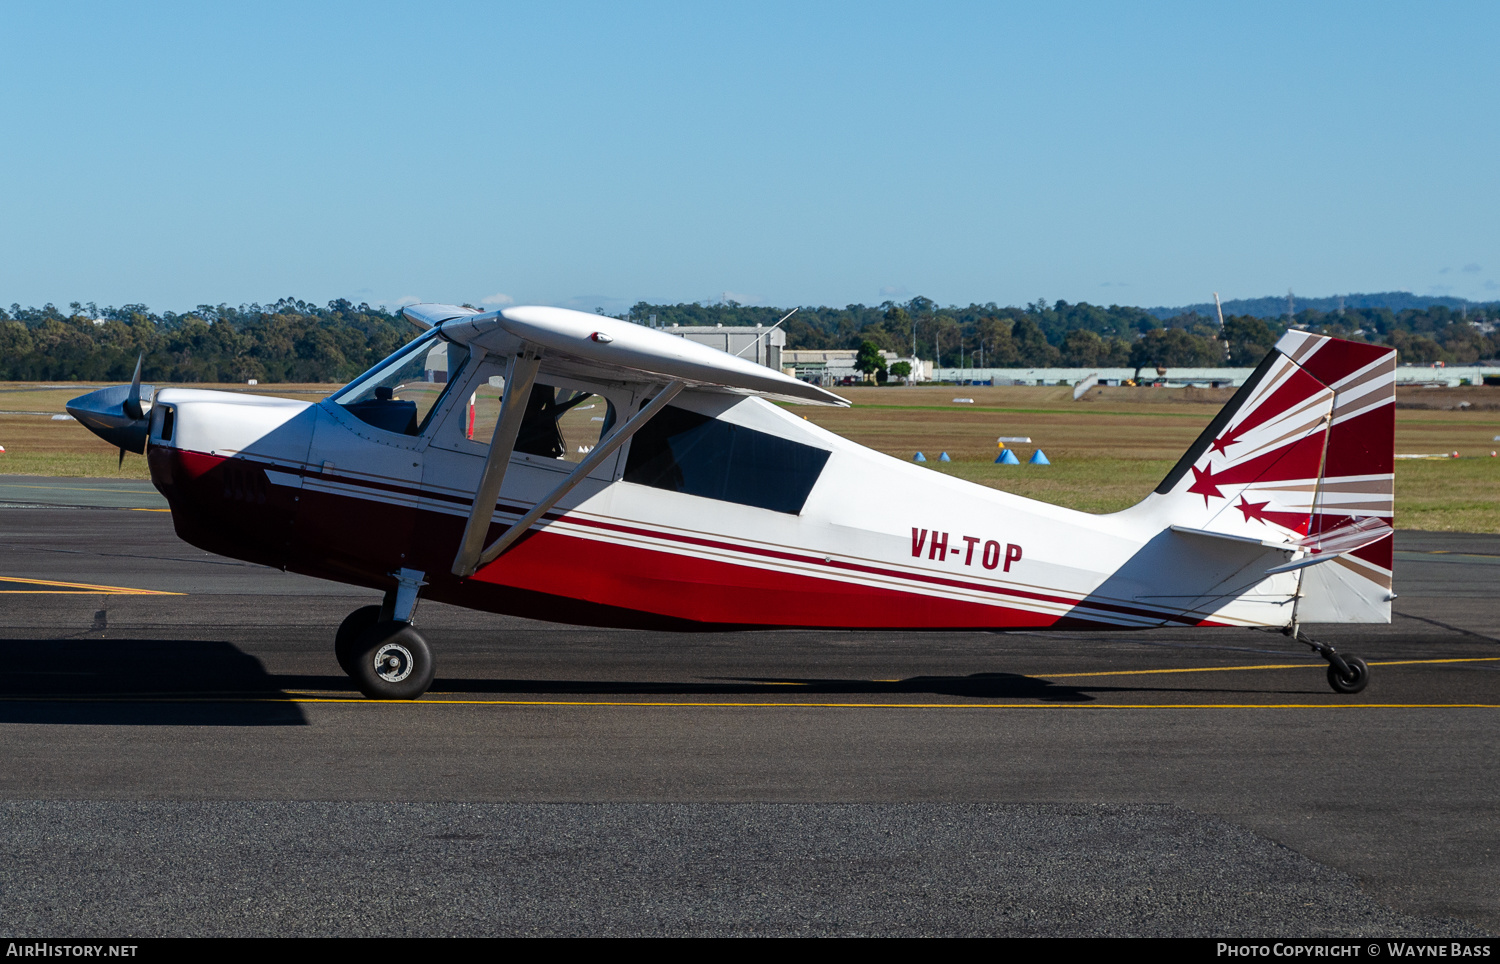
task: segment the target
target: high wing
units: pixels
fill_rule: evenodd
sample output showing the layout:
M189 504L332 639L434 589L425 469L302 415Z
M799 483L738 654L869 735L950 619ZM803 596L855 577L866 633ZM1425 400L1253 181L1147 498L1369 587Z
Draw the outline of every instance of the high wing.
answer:
M403 314L412 322L424 329L433 327L451 319L480 313L478 309L460 306L441 304L418 304L403 308Z
M539 357L542 372L630 382L681 383L687 388L758 395L789 402L847 407L849 402L835 394L759 364L664 332L599 315L552 307L520 306L481 313L463 307L443 305L415 305L402 309L409 319L439 327L444 338L491 353L511 356L529 349Z

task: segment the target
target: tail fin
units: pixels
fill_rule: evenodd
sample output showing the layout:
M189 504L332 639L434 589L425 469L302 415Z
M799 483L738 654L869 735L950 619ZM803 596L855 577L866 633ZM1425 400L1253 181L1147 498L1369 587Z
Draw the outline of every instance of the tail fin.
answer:
M1288 332L1140 508L1164 523L1227 534L1317 545L1321 536L1369 519L1389 526L1393 517L1393 482L1395 350L1385 347L1341 340L1294 330ZM1389 535L1340 554L1328 564L1303 567L1296 619L1308 622L1389 622L1393 539Z

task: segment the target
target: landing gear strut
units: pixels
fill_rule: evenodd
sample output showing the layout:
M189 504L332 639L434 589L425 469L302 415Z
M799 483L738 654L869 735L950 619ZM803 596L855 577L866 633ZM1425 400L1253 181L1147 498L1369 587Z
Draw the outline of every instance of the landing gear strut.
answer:
M1327 677L1330 686L1335 692L1343 694L1355 694L1364 690L1369 680L1369 670L1365 661L1358 657L1344 656L1338 653L1332 645L1312 639L1294 625L1288 635L1312 648L1328 662Z
M372 699L414 699L425 693L433 679L436 664L426 641L411 625L423 573L406 569L391 574L397 579L397 585L386 593L382 605L363 607L352 612L341 624L335 638L335 654L341 668L352 678L363 694Z

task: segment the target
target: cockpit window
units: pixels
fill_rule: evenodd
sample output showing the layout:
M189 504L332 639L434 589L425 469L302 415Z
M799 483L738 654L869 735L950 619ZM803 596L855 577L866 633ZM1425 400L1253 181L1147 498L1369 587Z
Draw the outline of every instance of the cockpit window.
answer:
M467 347L443 340L435 333L429 333L403 348L333 396L333 400L362 421L389 432L415 436L423 430L449 384L457 378L469 355Z
M558 387L539 379L532 386L514 448L515 452L572 462L581 462L613 425L615 418L615 407L606 397L583 390ZM495 374L470 395L464 434L469 440L483 444L490 443L499 415L505 384L504 376Z

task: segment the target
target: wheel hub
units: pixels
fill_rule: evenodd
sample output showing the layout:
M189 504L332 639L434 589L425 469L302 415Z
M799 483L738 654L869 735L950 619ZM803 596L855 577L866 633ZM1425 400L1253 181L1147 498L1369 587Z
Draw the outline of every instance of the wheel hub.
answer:
M375 670L380 679L387 683L398 683L407 678L413 670L415 661L409 649L399 643L391 642L378 647L374 657Z

